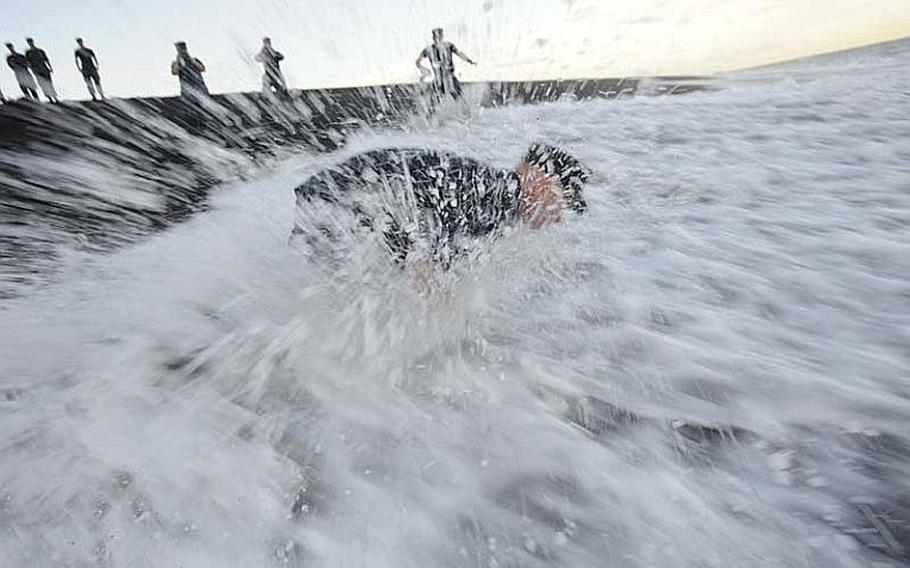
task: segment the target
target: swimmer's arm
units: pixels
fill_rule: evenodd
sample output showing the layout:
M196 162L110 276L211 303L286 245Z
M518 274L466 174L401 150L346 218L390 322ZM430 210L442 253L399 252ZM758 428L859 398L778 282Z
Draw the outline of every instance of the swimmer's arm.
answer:
M433 267L430 262L424 259L415 259L407 261L404 270L413 288L422 294L428 294L431 288L430 283L432 276Z

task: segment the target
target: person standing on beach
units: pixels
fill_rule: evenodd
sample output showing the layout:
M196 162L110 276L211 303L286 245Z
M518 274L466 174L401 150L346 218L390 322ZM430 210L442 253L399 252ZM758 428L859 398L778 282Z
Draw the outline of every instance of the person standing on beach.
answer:
M7 57L7 63L14 73L21 90L27 99L37 101L38 99L37 86L33 77L29 69L28 61L24 55L16 51L13 43L5 43L10 53Z
M263 39L263 45L259 53L255 56L255 60L262 63L264 71L262 79L263 85L263 92L267 94L274 92L281 95L288 93L285 79L280 69L280 63L284 58L283 54L277 51L273 48L269 36Z
M44 50L36 47L34 40L31 38L25 38L29 48L25 53L28 65L35 77L42 91L49 102L55 103L59 102L52 79L53 69L47 56Z
M208 96L209 93L202 75L206 70L204 64L197 58L190 55L185 42L181 41L175 43L177 55L176 59L171 63L171 73L179 78L181 95L184 96L197 96L201 95Z
M96 93L96 89L102 100L105 98L102 88L98 68L98 62L95 54L92 49L85 47L82 38L77 38L76 42L78 46L74 53L77 68L82 75L88 90L93 100L97 100Z
M460 83L455 76L453 54L472 65L476 65L476 63L457 49L455 45L444 40L442 28L437 28L432 31L433 43L422 50L416 61L416 66L420 71L423 78L432 73L432 85L434 92L437 97L447 94L456 99L461 98L462 90ZM423 64L424 58L429 61L432 69L427 69Z

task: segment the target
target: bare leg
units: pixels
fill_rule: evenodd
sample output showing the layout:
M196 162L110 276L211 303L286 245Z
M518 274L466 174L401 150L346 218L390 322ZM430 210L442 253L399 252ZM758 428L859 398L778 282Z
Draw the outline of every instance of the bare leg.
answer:
M95 90L93 83L93 79L89 76L85 76L84 79L87 88L91 96L92 100L97 100Z
M49 102L54 103L58 102L57 94L54 87L51 77L37 77L38 83L42 91Z

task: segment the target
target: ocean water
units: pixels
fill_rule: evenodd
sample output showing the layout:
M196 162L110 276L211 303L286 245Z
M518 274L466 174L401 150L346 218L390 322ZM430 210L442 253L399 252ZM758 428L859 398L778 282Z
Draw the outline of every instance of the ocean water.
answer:
M255 179L214 189L209 210L113 254L61 248L62 266L51 283L0 301L0 562L3 566L320 567L457 567L910 566L910 75L910 43L902 43L718 78L717 90L680 96L561 103L452 113L438 125L416 121L407 132L363 132L338 154L293 156ZM542 231L517 230L490 244L484 255L438 278L432 294L418 294L403 276L369 266L338 278L317 270L286 242L294 217L293 187L314 171L358 150L397 145L440 147L509 168L535 139L558 142L593 169L588 213Z

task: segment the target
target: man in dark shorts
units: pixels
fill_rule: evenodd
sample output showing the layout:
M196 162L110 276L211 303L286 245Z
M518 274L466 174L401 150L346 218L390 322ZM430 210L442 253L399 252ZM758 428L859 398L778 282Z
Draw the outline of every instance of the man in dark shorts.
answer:
M259 53L255 56L255 60L263 64L263 75L262 80L263 92L267 94L274 92L280 95L287 94L287 88L285 79L280 69L280 63L284 58L283 54L272 48L271 38L265 37L263 40L263 45Z
M49 102L55 103L59 102L58 97L52 79L53 69L47 56L44 50L36 46L33 38L25 38L29 48L26 50L25 55L29 67L42 91Z
M179 78L181 96L191 97L208 96L209 93L202 74L206 69L201 60L189 54L187 45L183 40L175 43L177 55L175 60L171 63L171 73Z
M37 101L38 99L37 86L35 80L30 71L25 55L18 53L12 43L5 43L10 55L7 56L7 64L14 73L21 90L28 100Z
M415 63L423 78L432 72L433 79L432 84L435 96L440 97L447 94L456 99L461 98L462 90L460 83L455 76L453 54L472 65L476 65L476 63L457 49L455 45L444 40L442 28L437 28L432 31L433 43L422 50ZM431 66L430 71L422 63L424 59L428 60Z
M77 38L76 42L78 46L74 53L77 69L81 72L87 88L93 100L97 100L96 93L96 89L102 100L105 98L101 84L98 68L98 62L93 50L84 46L83 38Z
M295 189L297 217L291 240L309 247L314 257L336 257L332 249L344 241L357 243L370 233L381 235L382 244L396 262L406 267L412 263L433 263L447 269L455 259L468 255L481 238L497 236L507 226L521 223L536 229L562 219L564 211L584 212L587 206L581 191L589 176L588 170L565 151L546 144L533 144L513 172L483 164L473 159L438 151L415 149L382 149L359 154L336 166L317 173Z

